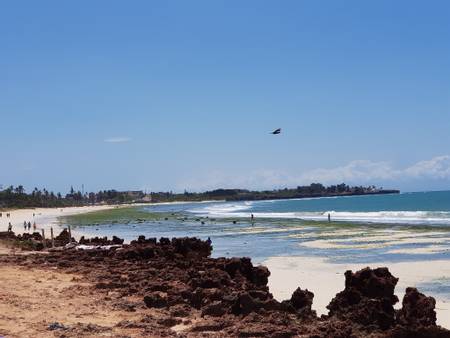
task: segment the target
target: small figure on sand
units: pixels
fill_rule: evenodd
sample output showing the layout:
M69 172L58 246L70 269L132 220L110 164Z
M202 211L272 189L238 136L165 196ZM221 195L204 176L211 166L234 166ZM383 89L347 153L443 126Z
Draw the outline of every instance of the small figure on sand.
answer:
M23 226L24 224L24 231L28 230L27 229L27 223L25 220Z
M31 229L31 222L28 222L28 231L32 230Z
M37 227L36 222L34 222L33 225L33 230L36 231Z
M331 216L329 212L328 215L328 222L331 222Z
M12 232L12 226L11 222L9 222L8 227L8 232Z

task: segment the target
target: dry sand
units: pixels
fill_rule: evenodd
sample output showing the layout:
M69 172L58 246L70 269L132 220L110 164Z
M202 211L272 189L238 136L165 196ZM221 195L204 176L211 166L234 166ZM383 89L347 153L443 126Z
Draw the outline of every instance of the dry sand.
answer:
M53 331L49 330L49 325L56 322L75 329L66 333L65 337L82 337L105 336L112 337L124 335L132 335L133 331L116 325L121 321L134 319L142 315L139 311L131 312L115 309L105 301L105 295L101 294L88 283L83 282L82 278L76 275L40 269L26 269L15 266L1 266L0 271L0 335L10 338L39 337L60 337L63 331L59 330ZM95 325L99 331L92 332L91 327Z
M269 288L277 300L289 299L293 291L298 287L312 291L314 295L313 308L320 314L327 314L326 307L335 295L344 289L344 271L349 270L357 271L369 265L373 268L387 266L392 274L400 279L395 290L400 300L396 307L399 307L406 287L411 286L420 288L420 284L443 278L450 278L450 260L391 263L380 262L367 264L338 264L327 262L326 258L314 257L273 257L264 262L271 272L269 279ZM438 324L446 328L450 328L450 300L436 297L436 308ZM424 293L429 295L429 291Z
M13 225L13 230L16 234L20 234L24 232L24 228L23 223L26 222L36 223L38 232L45 228L46 234L50 227L58 228L57 218L61 216L66 216L71 215L115 208L115 205L102 205L100 206L88 206L78 207L56 208L45 208L23 209L18 209L6 211L2 211L2 216L0 219L0 231L7 231L9 221ZM6 218L6 213L10 213L10 217ZM30 231L33 232L33 226Z

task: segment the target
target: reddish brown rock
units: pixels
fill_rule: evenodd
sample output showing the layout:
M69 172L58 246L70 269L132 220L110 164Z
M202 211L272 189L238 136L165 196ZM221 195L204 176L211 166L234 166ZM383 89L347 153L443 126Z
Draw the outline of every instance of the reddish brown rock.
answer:
M432 297L428 297L421 293L415 288L407 288L402 304L402 308L397 312L397 317L398 323L408 326L432 326L436 325L435 299Z
M350 320L353 322L368 326L368 325L385 330L394 325L395 321L395 312L393 306L399 300L394 294L395 285L397 284L398 279L391 275L387 268L380 268L374 269L366 268L355 273L348 271L345 274L345 288L342 292L338 293L328 306L330 316L335 316L344 320Z
M346 271L346 287L329 304L330 315L318 318L311 308L314 295L309 291L298 288L289 299L281 303L274 299L267 286L269 272L266 267L254 266L249 258L210 258L211 245L196 238L164 239L158 240L142 236L128 245L107 250L95 249L83 251L71 250L51 251L44 255L0 256L0 264L18 264L31 267L57 268L82 275L95 286L94 291L113 299L114 306L129 311L148 310L148 316L138 321L127 321L122 324L140 331L142 337L174 336L171 326L181 322L187 327L180 337L216 336L221 337L255 336L270 337L299 337L333 338L366 337L376 338L387 337L403 338L410 337L449 337L449 331L435 326L434 300L423 295L414 289L408 289L402 309L396 313L392 306L398 301L393 292L397 281L386 268L371 269L367 268L357 272ZM91 243L104 239L85 240Z

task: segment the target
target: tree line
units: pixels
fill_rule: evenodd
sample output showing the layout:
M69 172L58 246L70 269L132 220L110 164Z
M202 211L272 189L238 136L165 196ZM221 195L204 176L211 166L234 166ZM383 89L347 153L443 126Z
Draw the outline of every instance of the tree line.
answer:
M293 188L259 191L254 191L243 189L218 189L202 192L192 192L184 191L183 193L163 192L152 192L147 194L142 191L127 191L105 190L96 192L84 193L74 190L72 186L70 190L65 196L43 189L34 188L30 193L27 193L22 185L16 187L10 186L0 191L0 208L54 207L82 206L86 205L107 204L117 204L143 202L166 202L189 201L220 200L236 201L237 200L257 200L280 199L353 195L375 194L398 193L398 190L386 190L372 186L349 186L343 183L342 184L326 186L320 183L311 183L313 184Z
M58 207L79 206L99 204L113 204L130 203L145 196L143 192L121 192L114 190L105 190L97 192L83 193L75 190L71 186L70 192L63 196L60 192L56 193L43 189L34 188L30 193L27 193L22 185L16 187L10 186L0 191L0 208L16 208L39 207Z

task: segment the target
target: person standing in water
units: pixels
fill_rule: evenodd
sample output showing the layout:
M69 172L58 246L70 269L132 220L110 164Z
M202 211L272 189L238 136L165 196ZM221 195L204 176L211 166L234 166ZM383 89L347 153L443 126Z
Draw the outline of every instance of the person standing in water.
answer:
M328 222L331 222L331 216L329 212L328 215Z

